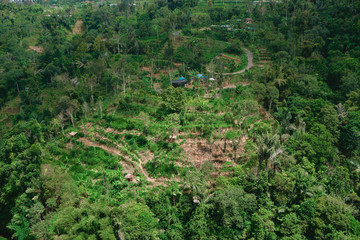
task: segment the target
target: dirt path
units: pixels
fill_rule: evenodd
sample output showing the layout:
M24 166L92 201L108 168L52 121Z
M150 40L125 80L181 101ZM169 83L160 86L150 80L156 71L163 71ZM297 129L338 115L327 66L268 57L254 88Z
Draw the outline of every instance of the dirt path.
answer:
M222 53L221 56L223 58L224 58L232 60L239 62L242 61L240 59L226 55L227 54Z
M213 92L214 90L227 89L235 89L237 86L234 84L230 84L223 86L220 88L216 88L211 90L210 92ZM247 82L242 82L238 84L241 84L239 85L246 86L250 84Z
M144 169L142 165L144 163L141 158L140 160L139 158L140 163L138 163L134 161L129 160L128 158L124 156L118 148L110 147L103 144L96 143L84 137L83 138L79 138L78 141L82 142L85 146L96 147L98 147L112 154L113 155L119 156L125 159L125 163L124 170L131 172L133 172L135 169L131 167L129 163L131 163L131 165L135 165L145 177L146 181L150 182L154 185L164 185L163 180L157 181L159 179L157 179L150 177L146 170ZM118 144L117 147L119 147Z

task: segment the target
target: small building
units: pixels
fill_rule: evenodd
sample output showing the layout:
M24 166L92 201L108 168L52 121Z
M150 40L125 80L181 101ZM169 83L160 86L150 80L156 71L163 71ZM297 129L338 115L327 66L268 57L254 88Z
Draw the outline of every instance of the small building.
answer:
M252 24L253 20L252 18L246 18L246 24Z
M185 85L188 81L186 78L182 77L181 77L179 79L171 81L172 86L176 87L185 86Z
M130 182L135 182L136 180L134 175L129 173L130 174L125 175L125 178Z

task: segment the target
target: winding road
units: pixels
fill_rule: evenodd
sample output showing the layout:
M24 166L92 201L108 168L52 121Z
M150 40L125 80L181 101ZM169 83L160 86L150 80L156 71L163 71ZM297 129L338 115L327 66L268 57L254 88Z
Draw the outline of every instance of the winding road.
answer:
M253 67L253 56L252 52L250 52L247 48L243 47L244 50L247 56L248 62L246 68L236 72L230 73L222 73L222 75L235 75L243 73L247 70ZM183 30L179 30L173 33L173 35L174 37L178 37L182 31ZM211 73L213 72L208 68L210 67L206 67L207 71ZM215 73L214 71L214 74L218 74L220 73Z
M235 75L243 73L247 70L253 67L253 56L252 51L251 53L248 49L244 48L243 48L247 56L248 62L247 67L239 71L231 73L222 73L222 75ZM207 67L207 70L211 73L213 72ZM220 73L215 73L214 71L214 74L218 74Z
M247 56L248 62L247 66L246 67L246 68L236 72L230 73L223 73L223 75L233 75L240 74L253 67L253 55L248 49L244 48L243 48Z

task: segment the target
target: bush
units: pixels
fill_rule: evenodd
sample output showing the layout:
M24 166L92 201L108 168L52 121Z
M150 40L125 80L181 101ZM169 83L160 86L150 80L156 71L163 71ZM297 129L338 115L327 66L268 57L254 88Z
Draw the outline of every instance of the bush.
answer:
M146 146L147 146L148 142L146 138L147 137L141 136L143 135L139 136L128 134L125 135L125 140L126 140L128 144L135 148L139 147L142 148Z
M181 112L184 108L185 107L186 99L185 90L182 88L175 88L171 86L163 91L161 95L163 102L163 108L170 113L172 113Z
M154 177L170 177L173 175L177 175L179 172L179 168L180 167L176 166L175 162L170 159L166 157L164 158L160 158L154 159L146 163L145 167L148 172Z
M70 167L69 171L77 174L84 173L86 172L86 170L83 166L79 165L74 165Z

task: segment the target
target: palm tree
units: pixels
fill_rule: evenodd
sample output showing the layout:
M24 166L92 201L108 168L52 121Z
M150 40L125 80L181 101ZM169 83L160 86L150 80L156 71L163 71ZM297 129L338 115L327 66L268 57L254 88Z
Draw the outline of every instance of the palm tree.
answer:
M348 113L345 107L342 103L337 104L339 105L335 105L336 109L337 109L338 117L341 123L347 115Z
M280 136L277 134L273 134L273 135L268 132L267 132L257 137L257 151L258 155L259 167L264 163L265 163L265 171L268 171L269 169L273 169L273 163L276 158L280 155L284 153L284 150L281 145L280 140Z
M274 78L273 83L273 85L275 85L280 88L281 87L287 84L287 81L285 77L284 78L283 69L280 65L280 67L276 75L278 75Z
M279 129L280 136L281 140L282 143L289 139L291 137L295 137L295 138L305 133L305 123L299 116L296 122L298 123L291 123L292 117L292 116L289 110L280 108L276 113L276 116L279 121L280 128Z
M196 170L192 172L188 174L187 174L183 180L183 190L186 191L190 191L193 199L194 204L199 204L200 206L204 206L209 203L210 200L214 197L214 193L213 192L209 187L208 183L207 182L207 176L199 170Z

